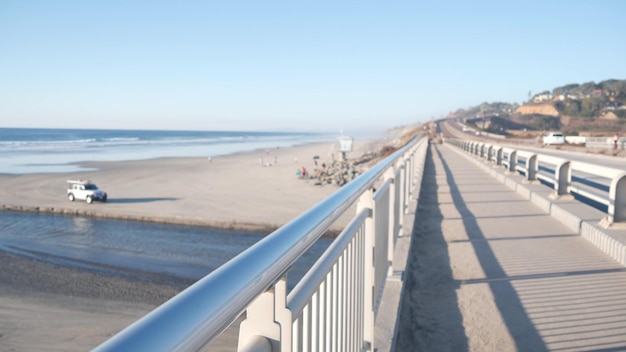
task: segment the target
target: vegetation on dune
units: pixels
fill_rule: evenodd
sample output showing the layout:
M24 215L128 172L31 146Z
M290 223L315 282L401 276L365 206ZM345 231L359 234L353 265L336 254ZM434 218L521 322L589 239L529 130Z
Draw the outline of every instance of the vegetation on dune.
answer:
M459 109L448 116L454 118L459 118L465 123L478 129L496 133L506 134L515 130L531 131L562 130L569 134L577 134L581 132L607 132L626 131L626 80L610 79L598 83L590 82L579 84L569 84L533 95L529 92L528 101L521 105L503 102L485 103L464 109Z

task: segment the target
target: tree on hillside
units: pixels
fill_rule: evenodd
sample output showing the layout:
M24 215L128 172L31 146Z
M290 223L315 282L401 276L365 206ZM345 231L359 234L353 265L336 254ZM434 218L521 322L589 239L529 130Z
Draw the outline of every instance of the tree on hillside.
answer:
M562 87L560 87L554 88L553 92L553 96L561 95L565 95L574 91L579 88L580 84L569 84Z
M595 89L599 88L592 80L591 82L583 83L580 87L580 92L584 95L591 95Z
M601 110L605 105L605 97L592 97L590 98L586 98L581 101L581 113L580 111L581 116L586 117L598 116Z
M489 103L485 102L477 106L472 107L465 109L460 109L454 112L454 116L458 117L471 118L480 115L506 115L511 113L520 106L516 103L512 103L497 102Z
M600 82L598 85L603 91L626 91L626 81L622 80L618 80L612 79L613 80L608 80Z
M579 116L582 110L581 101L577 100L569 100L564 102L562 101L555 103L555 107L559 113L563 115L574 116Z
M606 80L598 84L602 89L604 94L607 95L616 101L623 103L621 104L626 104L626 80Z

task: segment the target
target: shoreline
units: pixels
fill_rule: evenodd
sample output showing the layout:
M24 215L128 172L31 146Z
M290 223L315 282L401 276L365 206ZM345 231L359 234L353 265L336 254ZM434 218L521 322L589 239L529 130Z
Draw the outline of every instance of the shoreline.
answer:
M75 163L79 166L97 170L61 173L0 174L0 182L4 187L0 191L0 212L8 211L91 217L116 220L148 222L203 227L216 229L271 233L341 188L333 185L315 186L313 180L297 178L296 172L302 167L313 170L317 161L329 163L333 153L337 153L338 147L336 143L314 142L289 147L269 149L258 149L207 158L195 157L164 157L152 159L125 161L90 161ZM87 205L84 201L69 202L65 195L66 179L90 179L110 195L106 203L95 202ZM387 141L383 139L355 141L355 147L348 157L355 158L369 151L374 151ZM340 221L331 227L330 236L338 234L346 223Z
M78 209L73 209L20 205L19 206L3 204L0 207L0 212L15 212L36 213L67 216L77 216L104 219L127 221L147 222L161 224L166 224L202 227L212 229L231 230L255 232L267 230L274 231L279 227L274 227L268 224L261 224L234 222L221 222L208 219L196 219L168 217L159 217L143 215L135 215L113 214L102 212Z

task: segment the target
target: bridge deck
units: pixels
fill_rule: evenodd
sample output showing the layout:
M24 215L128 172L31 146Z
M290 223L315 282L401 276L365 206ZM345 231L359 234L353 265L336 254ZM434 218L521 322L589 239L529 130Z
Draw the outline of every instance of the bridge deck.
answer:
M592 350L613 351L626 349L626 269L618 263L536 206L493 178L448 145L433 145L426 161L423 183L413 231L412 245L408 260L396 347L397 351L451 351L474 350L510 351L514 350L535 351L550 350L555 351Z

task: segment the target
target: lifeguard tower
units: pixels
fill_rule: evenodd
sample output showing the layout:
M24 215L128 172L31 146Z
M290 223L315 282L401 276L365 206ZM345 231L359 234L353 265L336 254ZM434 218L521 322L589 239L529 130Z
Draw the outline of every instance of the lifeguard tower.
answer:
M353 138L349 136L343 136L339 137L339 139L340 144L341 160L346 160L346 153L348 152L352 152L353 148Z

